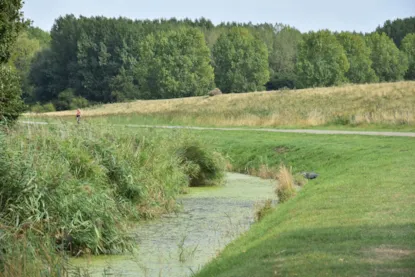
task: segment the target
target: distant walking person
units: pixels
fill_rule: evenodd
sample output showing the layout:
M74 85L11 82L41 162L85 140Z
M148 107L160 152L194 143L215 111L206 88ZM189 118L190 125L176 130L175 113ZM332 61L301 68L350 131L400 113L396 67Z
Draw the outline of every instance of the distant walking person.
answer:
M76 116L77 122L79 125L81 117L81 113L80 109L77 109Z

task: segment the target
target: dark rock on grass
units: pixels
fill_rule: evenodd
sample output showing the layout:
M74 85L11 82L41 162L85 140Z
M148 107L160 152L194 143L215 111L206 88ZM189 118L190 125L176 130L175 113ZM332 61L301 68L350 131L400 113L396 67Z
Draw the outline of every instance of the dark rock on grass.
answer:
M303 172L302 174L305 178L310 180L312 179L316 179L319 175L319 174L312 172Z

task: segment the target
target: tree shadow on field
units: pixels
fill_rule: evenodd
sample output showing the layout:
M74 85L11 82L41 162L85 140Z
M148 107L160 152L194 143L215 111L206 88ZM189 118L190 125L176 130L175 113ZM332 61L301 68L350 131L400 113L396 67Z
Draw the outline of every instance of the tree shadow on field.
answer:
M249 236L242 238L243 244L240 240L232 247L203 270L199 276L213 276L240 277L244 276L255 277L280 276L415 276L415 224L378 225L364 225L343 227L298 229L294 231L276 232L272 229L264 230L257 230L254 226ZM252 234L263 232L260 237L253 238ZM235 246L239 246L238 250Z

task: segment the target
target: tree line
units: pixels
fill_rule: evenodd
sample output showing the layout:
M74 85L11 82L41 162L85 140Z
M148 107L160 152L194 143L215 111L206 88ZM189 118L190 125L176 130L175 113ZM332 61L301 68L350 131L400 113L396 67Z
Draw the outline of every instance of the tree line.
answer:
M71 109L97 103L121 102L136 99L150 99L173 98L206 95L209 90L217 87L225 93L233 93L286 88L299 88L331 86L347 83L365 83L404 80L415 80L415 17L386 22L374 32L368 34L322 30L315 32L303 33L292 27L280 24L223 23L216 26L208 19L133 20L122 18L88 17L68 15L57 19L49 34L35 27L28 27L19 36L11 54L10 65L20 77L24 101L38 111Z

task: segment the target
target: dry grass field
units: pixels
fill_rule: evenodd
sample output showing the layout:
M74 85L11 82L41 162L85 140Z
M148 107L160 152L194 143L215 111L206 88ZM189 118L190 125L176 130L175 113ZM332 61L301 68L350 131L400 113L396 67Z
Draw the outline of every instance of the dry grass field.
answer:
M108 104L89 108L83 111L83 117L102 117L120 115L157 118L159 122L169 122L173 121L186 125L239 126L300 126L382 124L392 126L407 125L415 125L415 82L398 82L396 83L387 83L360 85L348 85L337 87L250 93L227 94L211 97L206 96L176 99L137 101L125 103ZM75 115L74 111L64 111L44 114L40 116L62 117Z

